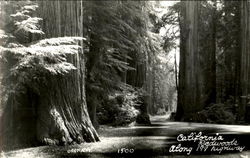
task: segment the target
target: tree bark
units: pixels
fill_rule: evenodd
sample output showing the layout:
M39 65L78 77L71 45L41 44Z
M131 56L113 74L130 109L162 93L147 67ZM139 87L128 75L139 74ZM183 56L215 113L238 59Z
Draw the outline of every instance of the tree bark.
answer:
M53 106L48 107L48 109L51 109L50 112L55 119L57 113L62 114L65 125L69 132L68 132L72 139L78 142L82 142L84 140L88 142L97 141L99 140L98 136L90 121L87 109L85 90L85 61L83 51L81 55L69 57L69 62L73 63L77 68L78 70L67 77L67 79L53 78L51 79L51 83L54 87L54 93L52 90L52 94L46 96L48 99L45 104L51 103L51 105L60 105L60 109ZM40 2L40 9L42 16L44 24L43 28L47 37L68 36L81 36L81 37L85 35L83 24L84 1L46 1L44 2ZM55 100L51 101L48 96L53 96L53 94L59 97L53 97L61 100L59 101ZM51 25L54 21L56 22L56 26ZM64 134L68 135L67 132Z
M241 92L241 96L240 98L241 102L239 112L240 120L246 120L249 124L250 120L250 113L249 106L250 96L249 98L250 92L250 68L249 70L250 64L250 44L249 46L250 38L250 1L248 0L245 1L243 0L241 2L241 40L242 38L241 45Z
M96 115L96 111L98 103L98 94L100 94L101 93L97 90L93 89L91 86L97 82L95 79L97 72L94 72L96 67L98 67L98 63L101 62L102 58L103 52L101 52L101 48L103 47L103 41L99 38L101 37L99 34L101 29L105 27L105 24L101 22L101 18L103 17L96 8L91 10L90 17L91 15L91 21L90 26L91 32L89 36L90 40L89 52L87 56L88 59L86 65L87 72L86 75L86 80L88 85L86 86L88 93L86 97L87 97L88 111L89 112L92 123L97 130L99 126ZM101 2L97 2L93 1L92 4L100 7L104 7L106 5ZM97 70L101 71L100 68Z
M177 56L176 52L175 51L174 61L174 65L175 79L175 85L177 92L178 90L178 69L176 56Z
M67 61L73 64L77 69L63 76L57 75L49 75L45 76L44 81L38 88L41 93L37 94L29 88L29 85L26 85L26 89L22 95L16 95L14 94L8 99L4 114L2 127L8 127L3 129L3 134L7 134L4 137L3 144L13 148L16 146L22 147L38 145L39 143L46 144L53 144L62 145L76 143L99 141L99 137L90 120L87 108L85 92L85 59L83 50L84 44L81 42L82 49L80 49L78 54L67 55ZM39 1L38 17L44 18L42 27L45 34L45 38L65 36L83 36L83 5L83 1Z
M205 83L203 84L207 85L206 90L207 98L205 101L205 106L207 106L212 103L216 103L216 42L217 22L217 13L216 15L217 9L217 4L216 0L212 3L214 3L212 14L211 23L211 50L208 52L209 56L209 60L208 65L209 67L207 71L208 72L208 76L205 76Z
M183 20L181 23L181 31L180 66L179 79L178 100L176 120L180 120L191 121L193 113L194 114L202 109L201 100L201 80L200 63L199 48L198 29L199 3L201 2L195 1L183 1L184 5L182 12Z
M95 128L97 129L99 125L98 124L96 116L96 110L98 102L97 103L98 92L94 90L90 86L95 82L96 82L92 77L92 71L95 67L98 62L100 62L100 58L102 54L101 55L100 48L100 44L99 46L100 41L97 35L93 35L93 33L90 37L90 45L87 64L87 78L86 76L87 84L88 84L87 87L88 94L87 95L88 111L90 115L90 118Z
M74 142L78 143L87 142L94 142L99 140L98 136L90 121L87 109L84 84L85 85L84 77L85 71L83 54L79 55L73 55L68 57L68 61L74 64L77 68L76 72L71 73L66 76L53 76L47 78L48 85L44 91L41 96L40 102L37 111L38 115L37 122L37 136L39 141L44 142L50 144L66 144Z

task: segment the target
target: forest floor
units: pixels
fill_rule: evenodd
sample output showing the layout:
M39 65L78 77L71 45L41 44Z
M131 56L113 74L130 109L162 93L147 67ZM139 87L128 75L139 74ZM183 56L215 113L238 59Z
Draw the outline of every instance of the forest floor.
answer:
M163 116L152 116L151 119L152 125L149 126L133 125L126 127L118 127L100 126L99 133L101 138L101 142L95 143L88 143L77 145L63 147L51 146L45 146L23 149L2 153L1 153L0 157L7 158L51 158L58 157L68 158L72 157L95 158L116 158L120 157L125 158L129 157L140 158L169 158L175 157L180 158L185 157L198 158L202 157L211 158L250 158L249 142L250 140L250 126L230 125L209 124L195 123L175 122L167 121L168 115ZM205 152L196 152L198 142L194 143L184 142L177 142L176 139L179 134L183 134L187 135L192 132L201 132L205 135L216 135L216 133L223 136L224 141L232 141L234 138L237 142L237 146L245 147L243 152L226 152L224 149L220 154L217 150L212 152L210 148ZM193 149L188 157L187 151L177 152L169 152L170 146L179 144L183 147L189 148Z

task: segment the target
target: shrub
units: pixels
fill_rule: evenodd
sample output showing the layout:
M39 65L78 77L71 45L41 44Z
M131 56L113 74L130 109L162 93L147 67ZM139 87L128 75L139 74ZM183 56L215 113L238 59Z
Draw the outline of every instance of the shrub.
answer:
M125 90L121 92L117 92L112 95L111 95L105 100L104 101L97 110L97 118L99 123L102 124L109 124L115 126L123 126L135 121L137 116L139 112L136 108L138 101L138 92L135 90Z
M218 104L212 104L203 110L197 113L192 116L192 120L196 122L210 123L227 124L234 124L236 120L236 119L233 113L232 112L232 105L229 105L220 103Z
M166 112L165 108L160 107L157 111L156 114L159 115L165 115L166 113Z

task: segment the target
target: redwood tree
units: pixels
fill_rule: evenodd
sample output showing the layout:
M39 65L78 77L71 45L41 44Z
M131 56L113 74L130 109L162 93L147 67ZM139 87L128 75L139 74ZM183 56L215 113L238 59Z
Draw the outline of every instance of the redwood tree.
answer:
M178 100L176 120L189 120L195 112L197 112L202 109L201 100L201 73L200 66L199 43L198 24L199 20L199 1L183 1L183 6L181 14L182 14L181 29L180 58L179 79Z
M240 119L242 120L245 118L248 123L250 120L250 116L249 112L250 112L249 106L250 94L250 68L249 70L250 64L250 44L249 46L250 38L250 1L248 0L245 1L243 0L241 2L241 72L241 81L240 79L241 87L241 103L239 111Z
M20 14L12 14L12 18L19 23L16 23L17 28L11 29L4 27L5 31L13 34L15 38L14 42L9 41L1 48L2 56L5 60L2 61L3 83L6 93L4 97L7 100L1 102L5 105L1 125L1 135L3 145L10 148L21 146L32 146L40 143L45 144L59 144L63 145L72 143L93 142L98 141L99 138L90 120L87 108L85 92L85 60L84 53L85 39L80 37L84 36L82 27L83 19L83 1L38 1L39 5L31 2L20 2L21 6L20 12L22 17L20 18ZM39 11L34 13L43 19L42 32L39 28L39 23L40 19L29 13L34 11L39 6ZM81 36L79 37L52 38L62 36ZM33 41L41 38L51 38L34 42ZM22 23L25 19L26 23Z

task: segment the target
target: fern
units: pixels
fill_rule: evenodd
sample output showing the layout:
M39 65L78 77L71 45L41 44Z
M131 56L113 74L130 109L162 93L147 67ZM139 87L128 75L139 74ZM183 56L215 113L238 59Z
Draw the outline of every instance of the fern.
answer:
M30 72L32 69L36 69L39 67L44 73L48 73L52 75L63 74L67 73L72 70L76 69L72 64L67 62L66 58L67 54L74 54L78 53L81 48L81 47L77 45L77 41L81 40L81 38L77 37L65 37L61 38L55 38L42 40L38 42L27 47L9 48L0 47L1 53L2 58L7 58L7 56L12 56L16 58L17 63L11 68L11 72L16 74L20 72L21 71L27 71L28 67ZM60 43L64 43L61 46ZM73 42L75 42L74 46Z
M8 16L11 17L11 21L4 26L0 31L0 37L1 41L0 52L0 60L2 76L1 83L4 88L4 95L7 97L13 93L17 94L24 92L26 87L30 87L38 94L40 93L40 89L41 85L45 86L48 79L53 76L64 76L72 71L76 70L75 66L67 61L67 57L82 52L83 43L86 43L86 39L79 37L60 37L56 38L46 39L35 41L28 43L22 42L25 40L30 41L31 39L27 40L25 35L30 34L32 35L37 34L43 34L40 28L39 23L42 19L37 17L31 17L38 6L33 2L17 2L21 4L17 8L17 12L13 14L9 13ZM11 28L6 26L12 26L15 25L14 29L9 29ZM11 2L8 3L13 7Z
M33 17L29 17L29 18L21 22L15 22L15 24L17 27L18 28L15 33L19 32L17 31L22 31L34 34L44 34L44 32L40 30L38 23L42 20L41 18Z
M21 31L33 34L44 34L44 33L40 28L39 22L43 19L36 17L31 17L30 14L35 11L38 7L39 6L31 3L32 2L27 2L28 4L24 6L14 14L11 14L10 16L12 19L14 24L17 28L15 32L15 33L19 33L17 32Z
M80 37L59 37L57 38L53 38L41 40L39 42L35 42L31 45L36 46L52 46L67 45L74 45L79 42L82 41L86 43L87 39L86 41L86 38Z

